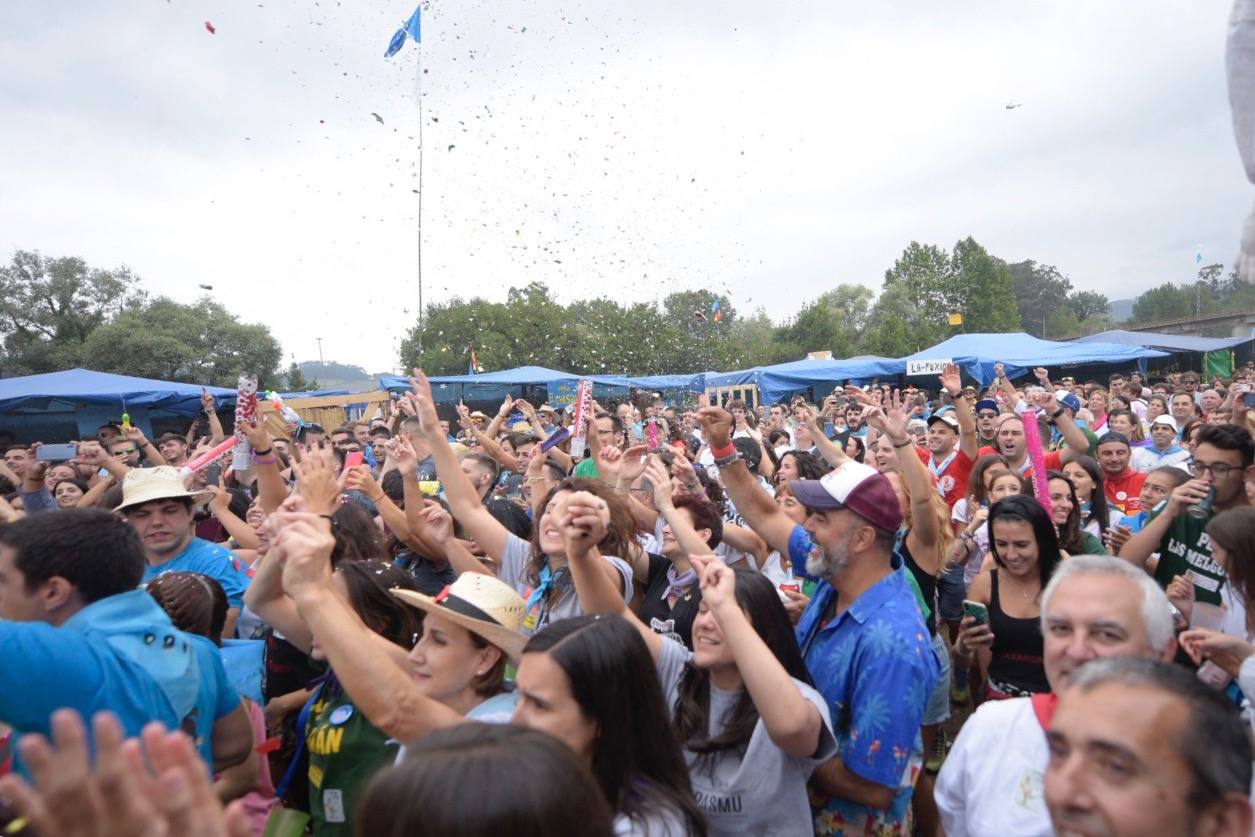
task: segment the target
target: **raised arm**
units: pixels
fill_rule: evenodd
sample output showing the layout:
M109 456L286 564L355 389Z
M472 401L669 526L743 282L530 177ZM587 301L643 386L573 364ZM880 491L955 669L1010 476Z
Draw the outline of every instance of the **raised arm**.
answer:
M818 749L823 720L817 707L805 698L776 656L762 639L737 601L735 593L735 572L714 556L705 555L691 558L699 571L703 605L707 606L722 631L724 641L732 652L738 671L772 741L789 755L800 759L812 757Z
M808 407L799 407L797 412L801 414L809 430L816 449L833 468L840 468L850 459L842 447L827 436L819 425L817 415Z
M737 510L749 525L774 549L788 555L789 541L796 524L786 516L748 470L744 462L738 458L728 465L720 466L720 477ZM713 450L722 451L730 447L731 414L719 407L707 406L698 411L698 420L702 425L707 442Z
M960 371L957 364L949 363L945 367L940 378L941 387L951 395L954 406L954 413L959 425L959 449L971 460L976 460L979 449L976 421L966 398L962 397L962 391Z
M509 415L513 408L513 399L511 395L507 393L497 413L489 424L484 432L494 440L501 430L501 426Z
M691 523L687 515L679 513L672 502L672 485L665 467L657 456L650 456L645 471L645 476L654 486L654 504L665 519L676 541L689 555L698 554L707 554L711 548L700 536Z
M1182 512L1191 505L1202 501L1208 494L1209 487L1203 480L1191 479L1172 490L1164 508L1137 533L1131 536L1119 550L1118 557L1144 569L1150 556L1159 550L1164 537Z
M155 465L166 464L166 460L138 426L130 426L124 430L124 434L143 454L146 460Z
M453 515L465 528L468 534L483 547L485 551L499 560L504 553L510 532L490 514L481 502L469 478L462 472L460 464L440 426L430 385L422 370L415 370L415 375L411 380L416 409L420 420L423 437L429 447Z
M283 584L320 646L338 680L359 708L379 731L402 742L411 742L435 730L466 722L458 712L424 695L392 653L381 653L381 642L391 644L371 631L331 585L330 555L335 542L324 519L314 515L289 514L272 548L284 555Z
M253 550L257 549L260 545L260 541L253 527L230 510L232 495L219 484L205 487L213 494L208 506L209 510L221 524L229 536L234 539L239 548Z
M568 564L580 603L586 613L618 615L629 621L643 638L655 662L659 659L664 638L650 629L633 614L624 600L616 582L602 569L605 565L595 545L607 534L610 522L609 508L604 501L587 492L575 492L563 498L554 513L556 524L563 537Z
M1072 415L1067 411L1062 409L1054 395L1053 391L1048 391L1045 399L1046 408L1054 423L1061 433L1067 445L1059 451L1061 462L1067 462L1088 454L1090 443L1084 432L1075 421Z
M245 423L242 429L255 454L253 468L258 484L258 498L262 508L268 515L277 510L288 494L288 487L281 474L277 456L273 450L273 439L263 419Z
M206 415L211 437L209 442L211 446L218 444L225 440L226 436L215 408L216 406L214 397L207 390L203 388L201 397L202 407Z
M911 550L932 574L940 572L938 546L941 536L937 517L933 510L932 499L935 494L927 468L912 448L914 444L907 429L908 417L901 407L896 391L888 413L878 408L869 408L866 421L886 435L897 452L900 474L906 485L911 498L912 523L911 534L919 548Z

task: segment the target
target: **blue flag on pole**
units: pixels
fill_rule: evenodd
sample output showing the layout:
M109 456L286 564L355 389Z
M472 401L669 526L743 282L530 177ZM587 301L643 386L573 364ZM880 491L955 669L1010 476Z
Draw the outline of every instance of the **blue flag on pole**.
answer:
M417 42L421 42L421 7L416 7L409 19L394 33L384 57L389 59L404 46L407 36Z

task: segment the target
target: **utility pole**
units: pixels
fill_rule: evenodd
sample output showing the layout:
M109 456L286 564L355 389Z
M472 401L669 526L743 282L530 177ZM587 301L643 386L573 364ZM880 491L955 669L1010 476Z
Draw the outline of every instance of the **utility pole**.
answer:
M323 358L323 352L322 347L323 337L317 337L314 339L318 342L320 368L324 367L325 365Z

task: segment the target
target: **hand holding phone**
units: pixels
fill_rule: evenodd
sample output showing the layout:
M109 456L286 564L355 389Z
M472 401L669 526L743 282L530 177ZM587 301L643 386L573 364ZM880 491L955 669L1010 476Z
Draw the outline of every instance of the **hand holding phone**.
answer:
M976 624L983 625L989 625L989 615L987 606L982 603L966 599L962 601L962 611L963 615L972 617Z
M360 451L351 451L345 454L345 469L347 470L363 464L364 454Z

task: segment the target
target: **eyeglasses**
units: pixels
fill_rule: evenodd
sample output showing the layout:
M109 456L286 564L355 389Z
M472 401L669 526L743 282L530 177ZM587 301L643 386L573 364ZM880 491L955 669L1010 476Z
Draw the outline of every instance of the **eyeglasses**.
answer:
M982 411L977 414L979 418L997 418L1000 413L989 411Z
M1204 463L1193 459L1188 465L1189 470L1192 475L1196 477L1200 477L1209 470L1215 479L1224 479L1234 472L1243 470L1243 466L1239 465L1233 465L1222 463Z
M133 448L127 449L117 449L113 451L115 455L125 456L130 455L137 453L137 449Z

